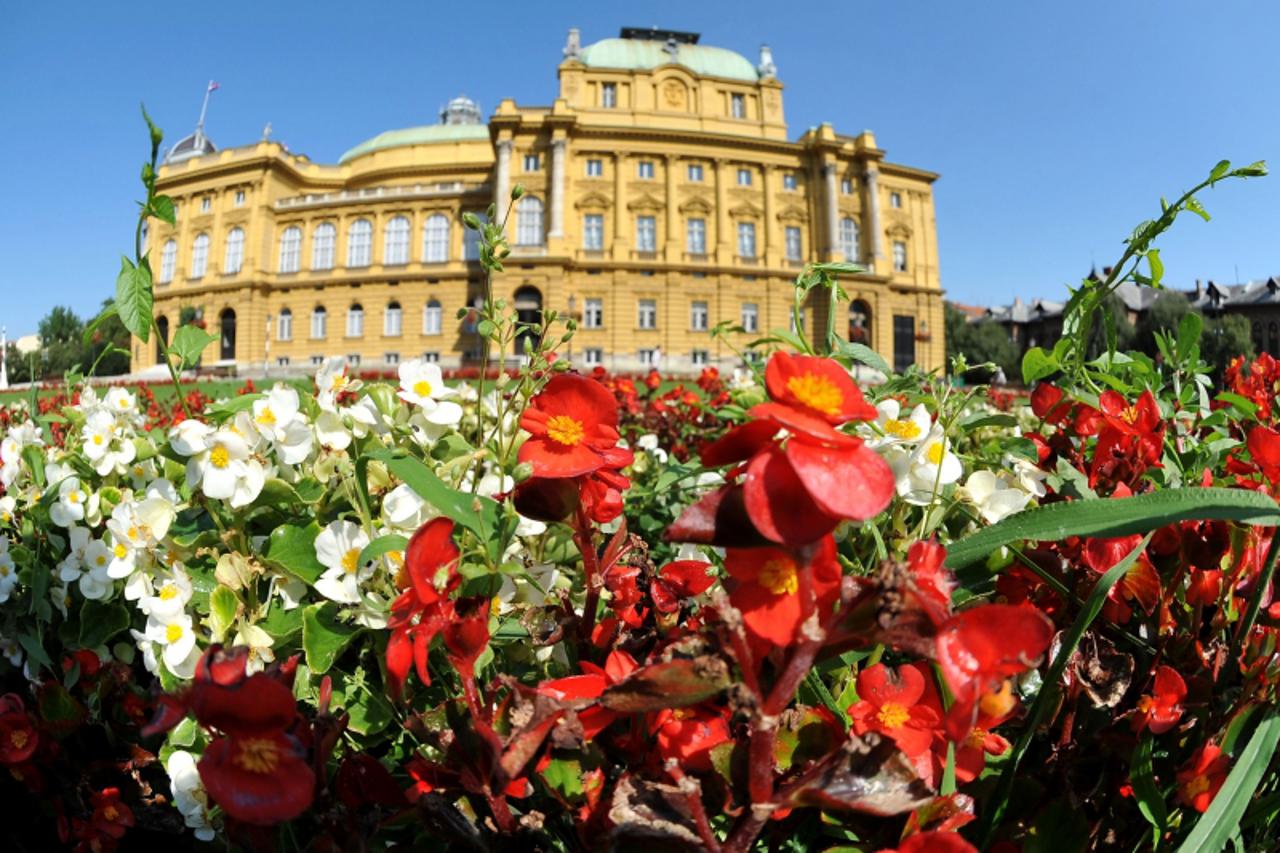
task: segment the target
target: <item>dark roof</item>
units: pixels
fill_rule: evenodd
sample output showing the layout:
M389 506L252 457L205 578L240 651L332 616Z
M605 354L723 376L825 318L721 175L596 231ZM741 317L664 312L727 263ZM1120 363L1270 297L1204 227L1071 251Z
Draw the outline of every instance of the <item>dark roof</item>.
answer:
M652 40L665 42L672 41L682 44L696 45L700 37L700 33L659 29L655 27L648 28L628 27L622 27L620 33L620 38L627 39Z

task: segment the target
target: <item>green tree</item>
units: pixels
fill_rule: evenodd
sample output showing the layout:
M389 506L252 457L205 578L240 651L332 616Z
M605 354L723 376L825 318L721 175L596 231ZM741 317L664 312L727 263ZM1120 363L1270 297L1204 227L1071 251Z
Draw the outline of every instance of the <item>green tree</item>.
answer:
M969 323L966 315L949 305L944 305L945 341L948 366L953 356L962 355L969 366L991 362L1003 369L1007 377L1018 376L1019 353L1016 346L1005 329L1001 325L991 322ZM965 378L976 381L990 381L991 371L970 370Z
M1135 328L1128 318L1128 308L1117 294L1111 292L1102 301L1100 307L1100 316L1109 315L1114 321L1117 351L1123 351L1131 348L1135 337ZM1086 359L1094 359L1108 350L1107 336L1107 321L1092 324L1089 332L1086 351Z
M1249 321L1244 317L1237 315L1227 315L1220 317L1206 318L1200 341L1202 359L1212 366L1215 379L1220 380L1223 373L1234 357L1243 356L1247 359L1252 359L1255 355L1251 337Z
M1189 302L1184 294L1174 291L1167 291L1158 295L1146 312L1136 325L1133 347L1154 358L1158 350L1155 341L1155 333L1175 334L1183 317L1192 310Z
M129 353L131 344L130 334L118 316L113 313L94 328L88 345L84 350L81 368L86 374L96 363L95 376L112 376L126 373L130 370L131 361ZM102 307L104 311L113 304L113 300L107 298Z
M81 369L84 355L82 341L83 323L70 307L56 306L39 322L38 329L42 350L37 369L42 380L61 377L67 370Z

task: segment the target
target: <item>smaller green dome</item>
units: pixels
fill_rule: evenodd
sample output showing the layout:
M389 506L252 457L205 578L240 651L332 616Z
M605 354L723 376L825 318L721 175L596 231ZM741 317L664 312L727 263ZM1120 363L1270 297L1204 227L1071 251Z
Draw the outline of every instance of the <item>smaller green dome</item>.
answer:
M675 43L666 44L656 40L628 38L608 38L584 47L579 59L589 67L635 70L653 69L672 63L682 65L698 75L718 77L756 83L760 75L750 61L740 54L727 49L693 44Z
M486 124L437 124L386 131L350 149L342 155L338 163L342 164L359 157L379 150L416 145L450 142L489 140L491 135Z

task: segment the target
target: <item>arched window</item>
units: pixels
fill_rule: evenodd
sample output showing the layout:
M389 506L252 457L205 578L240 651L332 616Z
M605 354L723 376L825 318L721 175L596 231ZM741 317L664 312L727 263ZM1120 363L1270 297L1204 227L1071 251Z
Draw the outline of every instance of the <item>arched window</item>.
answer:
M224 274L236 274L240 272L243 264L244 244L244 231L239 227L235 227L228 233L225 247L224 268Z
M397 265L409 263L409 241L411 225L409 219L403 216L396 216L387 222L384 233L384 254L383 263L389 265Z
M357 302L348 309L346 321L346 337L362 337L364 328L364 314L362 306Z
M846 261L855 263L860 260L859 239L857 222L852 217L846 217L840 220L839 229L839 248Z
M517 204L517 224L516 245L523 246L539 246L543 244L543 202L535 196L524 196Z
M537 347L542 319L542 295L538 288L531 286L523 286L516 290L513 301L516 312L516 354L523 355Z
M201 278L206 272L207 268L209 244L210 240L208 234L202 233L195 238L193 245L190 278Z
M333 268L335 259L336 227L331 223L326 222L318 225L313 232L313 252L311 266L313 270L328 270Z
M438 263L448 261L449 254L450 222L447 216L437 213L428 217L424 223L423 238L423 262L428 263Z
M163 348L162 344L167 345L169 338L169 325L167 317L162 315L156 319L156 323L158 332L156 343L156 361L158 364L163 363L164 357Z
M236 314L233 309L227 308L220 314L220 329L221 333L220 350L220 360L235 360L236 342Z
M437 335L442 334L442 307L440 302L433 298L427 302L424 308L423 323L423 335Z
M277 329L277 339L283 341L288 341L292 339L292 313L290 309L286 308L281 310L278 316Z
M302 229L297 226L290 226L283 231L280 240L278 272L283 273L293 273L298 271L300 266L300 257L302 238Z
M175 275L178 246L176 240L170 239L164 245L162 250L161 259L160 275L159 282L164 283L172 281Z
M464 233L464 259L470 261L479 260L480 256L479 251L479 244L481 236L479 231L474 231L469 228L465 228ZM482 227L488 222L485 211L475 211L474 215Z
M352 223L349 230L346 267L359 267L368 266L371 262L372 223L362 218Z
M323 339L327 337L327 310L322 306L316 306L313 310L311 317L311 339Z
M384 336L399 337L402 333L402 312L400 303L393 301L388 304L384 314Z
M872 312L868 303L863 300L855 300L849 305L848 322L848 341L855 343L859 343L869 346L873 346L872 337Z

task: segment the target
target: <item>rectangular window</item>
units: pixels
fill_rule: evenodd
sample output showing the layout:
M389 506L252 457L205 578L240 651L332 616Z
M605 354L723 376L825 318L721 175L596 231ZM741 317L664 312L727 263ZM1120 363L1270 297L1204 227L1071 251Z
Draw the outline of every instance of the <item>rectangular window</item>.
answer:
M423 335L437 335L442 334L442 328L443 312L441 304L437 300L433 299L428 302L424 308L423 321Z
M440 353L432 351L423 353L423 361L430 363L438 363L440 360Z
M751 186L752 182L752 174L750 169L746 168L739 168L737 171L737 185L742 186Z
M601 87L601 106L605 108L615 108L617 105L617 88L615 83L603 83Z
M395 352L388 352L384 354L384 362L389 365L397 365L400 361L399 353Z
M277 366L285 367L289 366L290 362L289 357L277 357L276 362Z
M691 360L693 365L700 366L708 364L709 360L709 354L707 350L702 350L693 350L691 354Z
M464 259L471 261L480 260L479 244L481 239L480 233L469 228L465 228L464 233ZM487 217L485 211L473 211L474 215L477 219L482 227L487 221Z
M742 94L731 94L731 114L734 119L742 119L746 118L745 96Z
M687 222L687 250L689 254L706 255L706 221L701 218L690 218Z
M211 210L211 200L208 196L201 199L201 211L206 213Z
M642 365L655 368L659 366L659 357L657 348L643 348L638 351L638 358Z
M347 312L346 333L346 337L359 337L363 336L363 323L364 317L363 310L358 307L354 307Z
M754 333L758 332L759 326L759 315L757 303L743 303L741 307L741 325L744 331L750 333Z
M540 168L540 157L536 154L526 154L523 159L523 167L525 172L537 172Z
M402 333L403 319L402 310L398 304L393 304L386 309L384 315L384 336L400 337Z
M638 171L638 177L641 179L654 179L654 163L651 161L639 161L637 165Z
M783 173L783 190L796 190L798 187L798 181L797 176L793 173Z
M585 214L584 219L584 250L603 250L603 214Z
M906 272L908 268L907 249L907 244L903 241L894 241L892 249L894 270L897 272Z
M638 216L636 222L636 245L637 251L652 252L656 250L656 220L654 216Z
M361 362L361 356L358 354L347 354L346 359L347 365L352 367L359 366Z
M317 310L311 314L311 339L323 339L327 337L327 313L322 310Z
M706 331L708 327L708 303L705 301L694 301L691 303L690 316L690 327L692 331Z
M600 159L588 159L586 162L586 175L589 177L601 177L603 173L602 162Z
M756 232L754 223L746 222L740 222L738 225L738 253L741 258L748 259L754 259L756 256Z
M894 362L894 368L896 372L902 372L908 369L915 361L915 330L914 317L907 315L894 315L893 320Z
M288 341L292 339L292 313L287 310L280 313L277 323L277 338L281 341Z
M603 364L603 350L600 348L585 348L583 358L584 364L588 366L597 366Z
M240 207L244 205L245 199L245 193L242 189L235 192L234 202L236 207Z
M840 184L842 194L848 195L853 193L854 185L852 178L842 178Z
M325 356L321 355L310 355L310 361L311 365L315 366L319 366L325 364Z
M799 226L786 226L785 231L785 252L787 260L798 261L802 259L802 247L801 230Z
M648 299L642 299L638 301L638 311L637 324L639 329L650 330L657 328L657 313L656 300Z
M689 164L687 168L687 177L690 182L700 182L704 180L704 168L702 164Z
M902 195L898 192L890 192L890 208L902 208Z
M583 319L583 326L587 329L598 329L604 327L603 300L598 298L589 298L585 300L585 307Z

